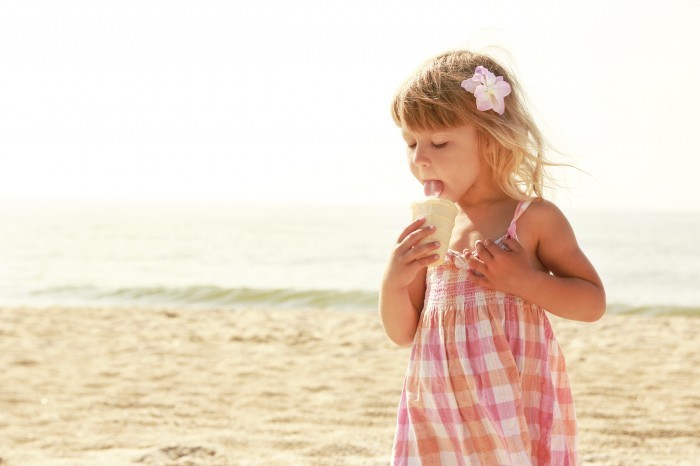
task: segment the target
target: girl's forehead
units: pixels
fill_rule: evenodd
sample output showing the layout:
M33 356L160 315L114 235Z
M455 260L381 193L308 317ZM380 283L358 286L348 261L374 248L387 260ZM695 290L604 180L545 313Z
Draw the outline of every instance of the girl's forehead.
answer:
M413 130L406 127L401 127L401 133L404 138L425 138L434 137L447 136L459 130L458 128L448 128L432 130Z

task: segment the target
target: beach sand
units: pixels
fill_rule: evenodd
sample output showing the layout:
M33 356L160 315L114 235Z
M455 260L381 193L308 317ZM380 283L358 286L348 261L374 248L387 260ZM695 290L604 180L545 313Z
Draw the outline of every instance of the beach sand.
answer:
M394 347L385 337L375 313L314 310L240 310L236 311L67 309L0 309L0 466L107 465L386 465L389 461L398 402L410 349ZM587 324L553 319L554 328L566 355L579 418L581 463L592 465L700 465L700 318L621 316L607 316L597 323Z

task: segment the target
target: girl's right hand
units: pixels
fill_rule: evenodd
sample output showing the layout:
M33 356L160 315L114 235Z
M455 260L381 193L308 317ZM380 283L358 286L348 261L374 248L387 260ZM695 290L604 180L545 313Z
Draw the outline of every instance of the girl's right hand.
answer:
M389 259L384 279L384 285L394 289L406 288L413 281L420 270L439 258L438 254L433 253L440 247L439 242L435 241L422 244L418 244L423 240L435 232L435 226L420 227L425 223L426 219L422 217L417 219L407 226L400 235Z

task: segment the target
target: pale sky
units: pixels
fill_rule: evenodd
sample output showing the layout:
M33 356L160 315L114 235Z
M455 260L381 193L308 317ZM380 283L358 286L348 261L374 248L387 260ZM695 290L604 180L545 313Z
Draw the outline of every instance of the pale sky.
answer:
M0 199L45 198L191 200L407 204L421 192L406 167L404 144L388 113L389 103L396 87L422 61L449 48L496 46L505 48L546 135L569 156L565 160L590 173L589 177L566 171L568 190L557 193L555 201L583 209L700 210L700 152L695 145L700 129L700 67L696 49L700 42L700 1L682 0L660 2L523 0L418 2L412 1L184 1L120 0L52 1L5 0L0 3Z

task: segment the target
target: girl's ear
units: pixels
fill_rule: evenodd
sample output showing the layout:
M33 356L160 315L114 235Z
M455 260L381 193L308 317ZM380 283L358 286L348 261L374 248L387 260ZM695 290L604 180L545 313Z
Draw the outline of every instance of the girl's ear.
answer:
M476 146L478 153L482 156L488 153L493 146L494 142L489 134L482 130L477 130Z
M476 133L477 135L477 147L481 150L489 148L492 143L490 135L481 129L477 129Z

